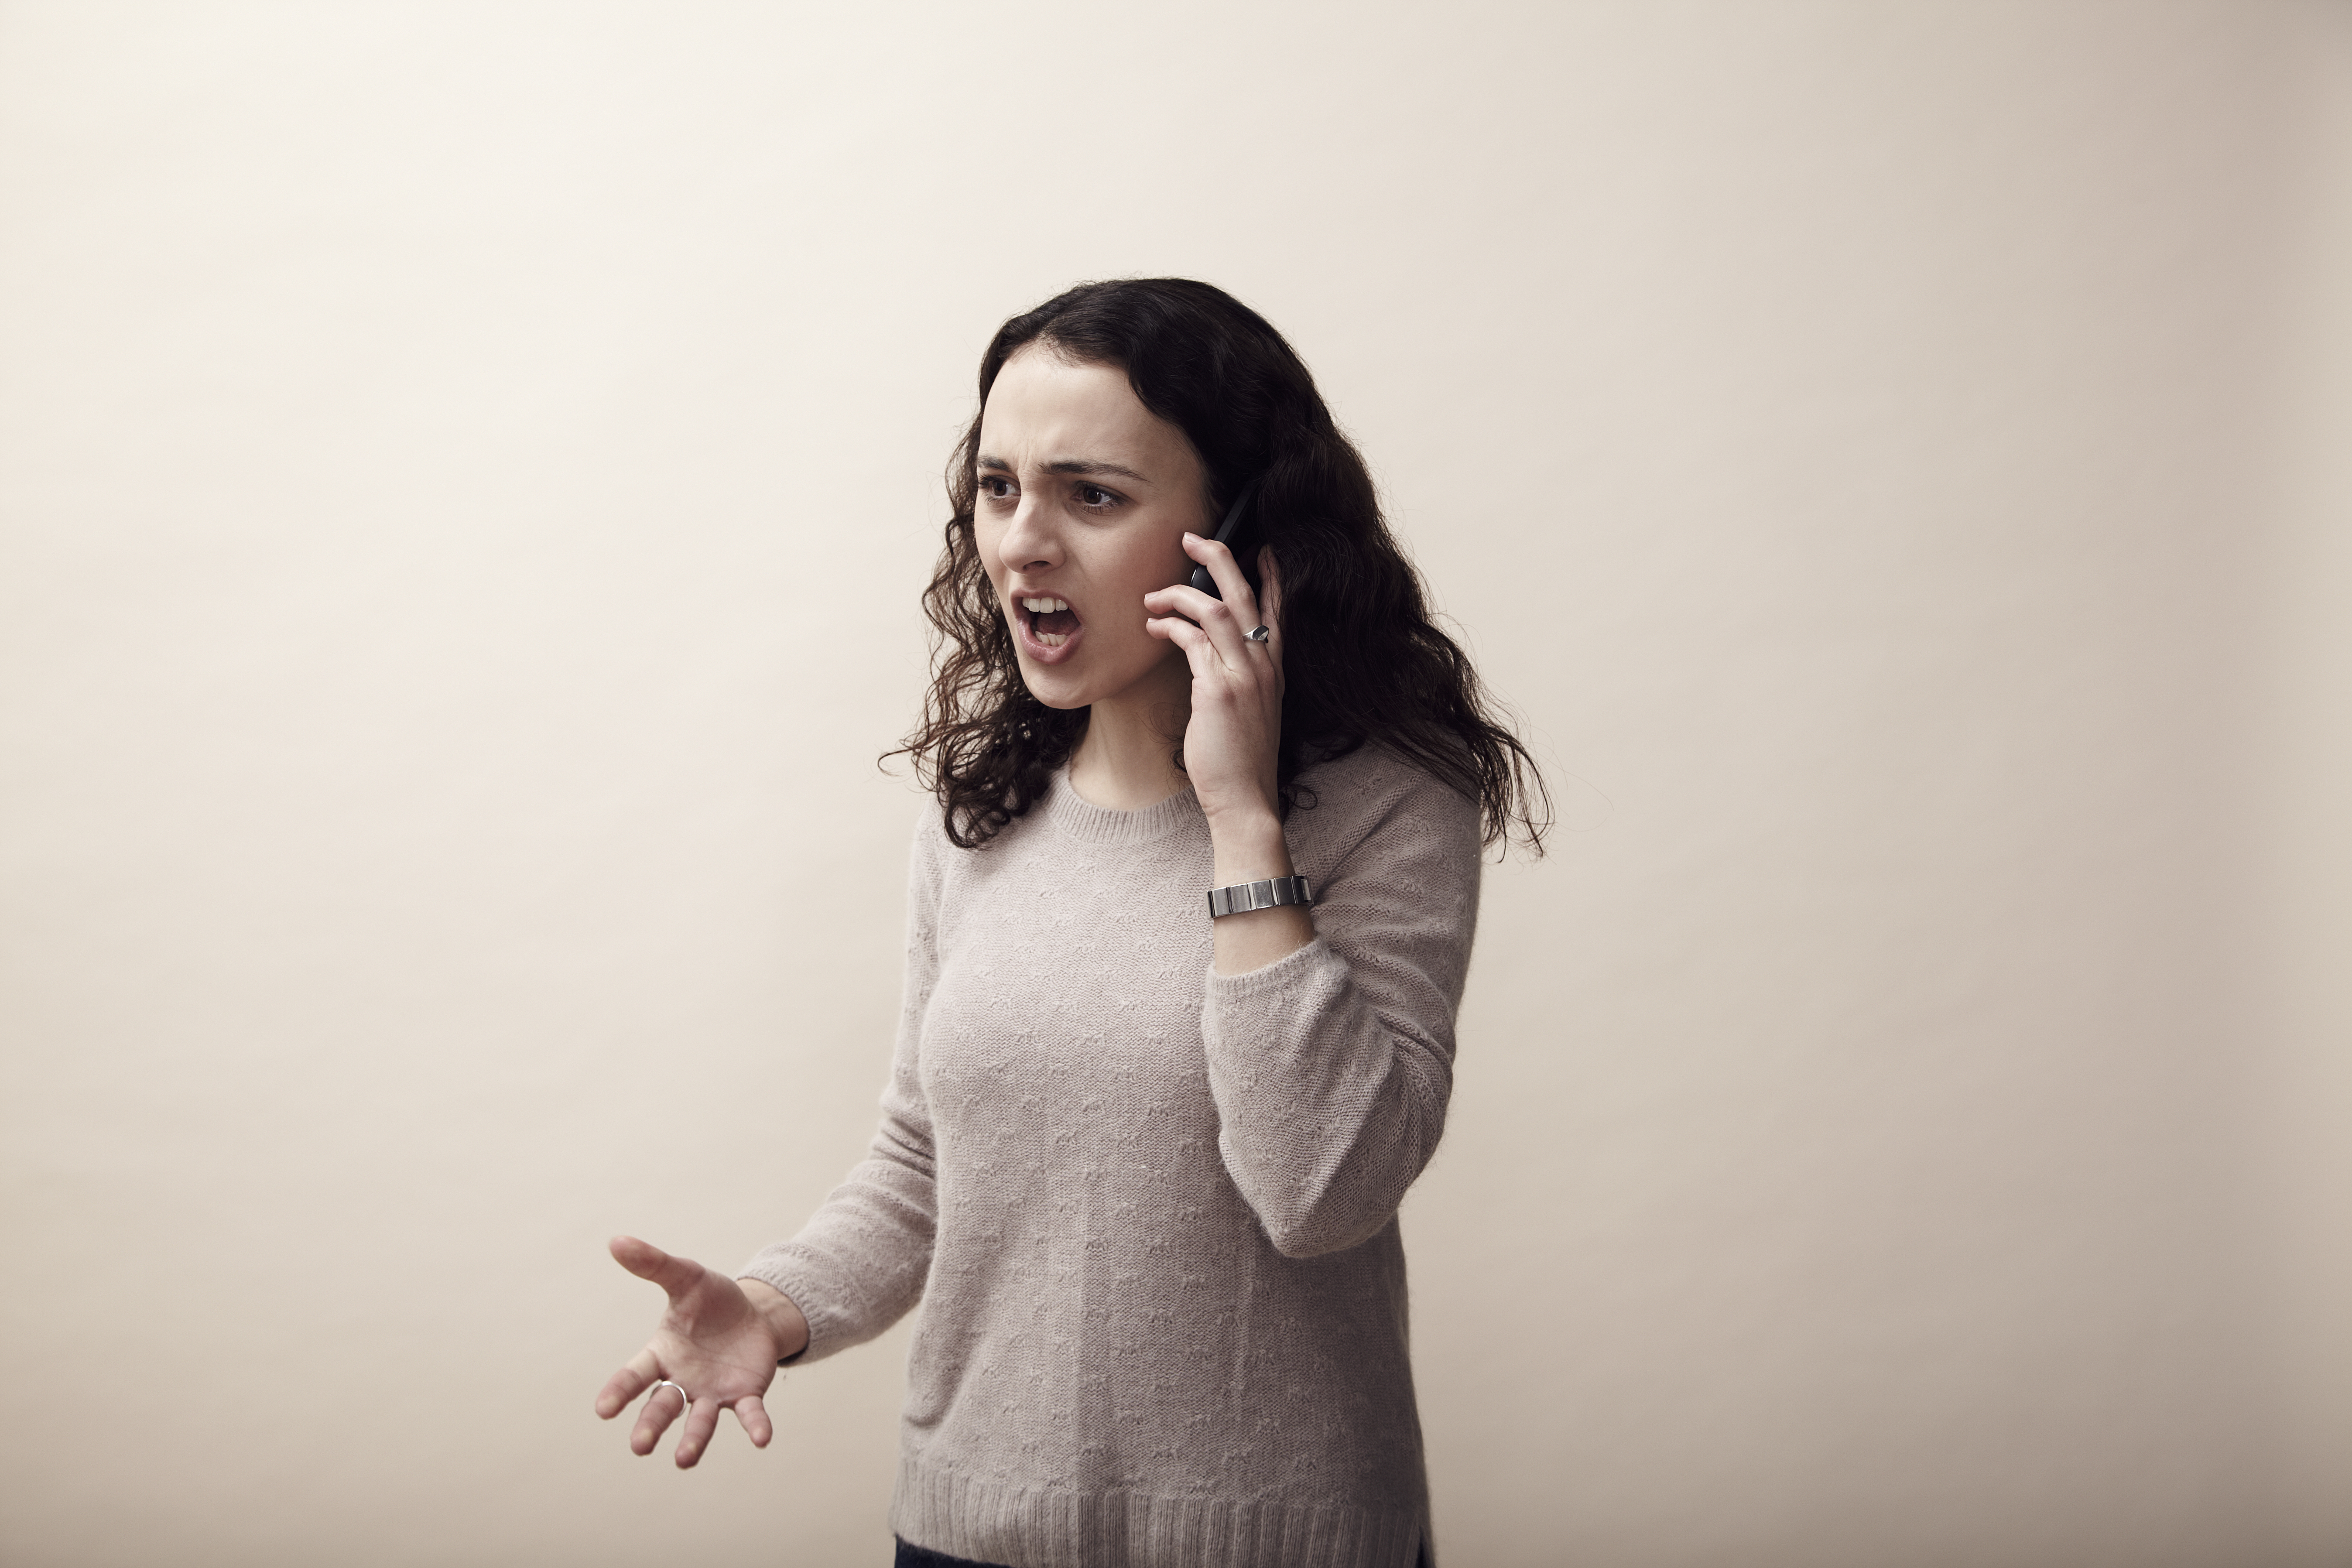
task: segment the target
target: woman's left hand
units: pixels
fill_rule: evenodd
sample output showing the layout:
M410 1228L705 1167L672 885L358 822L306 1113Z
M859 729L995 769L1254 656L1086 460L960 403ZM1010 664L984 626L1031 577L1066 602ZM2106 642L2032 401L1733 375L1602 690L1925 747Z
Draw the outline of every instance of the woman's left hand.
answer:
M1280 576L1273 550L1263 546L1258 558L1265 586L1263 606L1228 546L1189 531L1181 542L1188 557L1207 567L1223 596L1220 600L1183 584L1144 595L1148 631L1184 650L1192 671L1192 710L1182 742L1185 771L1213 833L1222 822L1278 822L1277 770L1283 693ZM1262 624L1268 629L1265 641L1252 641L1246 634Z

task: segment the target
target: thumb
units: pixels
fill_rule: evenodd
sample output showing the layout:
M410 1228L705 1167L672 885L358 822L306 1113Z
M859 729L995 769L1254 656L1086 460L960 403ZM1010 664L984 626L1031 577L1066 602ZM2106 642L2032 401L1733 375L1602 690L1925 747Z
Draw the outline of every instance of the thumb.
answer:
M629 1272L660 1286L674 1300L683 1295L701 1280L705 1269L692 1260L672 1255L638 1238L623 1236L613 1237L608 1245L612 1255Z

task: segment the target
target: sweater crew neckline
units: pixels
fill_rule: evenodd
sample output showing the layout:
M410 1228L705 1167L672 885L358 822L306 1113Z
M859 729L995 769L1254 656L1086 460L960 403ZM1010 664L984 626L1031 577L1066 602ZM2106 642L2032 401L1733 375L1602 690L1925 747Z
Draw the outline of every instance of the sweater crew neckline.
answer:
M1195 794L1189 785L1149 806L1129 811L1096 805L1083 799L1069 783L1066 767L1055 770L1045 805L1046 816L1057 832L1082 842L1113 846L1146 843L1161 838L1202 818Z

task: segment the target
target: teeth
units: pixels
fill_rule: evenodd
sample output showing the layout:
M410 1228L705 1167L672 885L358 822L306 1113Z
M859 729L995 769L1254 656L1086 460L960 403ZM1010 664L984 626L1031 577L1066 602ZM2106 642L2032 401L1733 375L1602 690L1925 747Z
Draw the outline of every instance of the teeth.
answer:
M1069 608L1066 601L1051 597L1024 597L1021 602L1024 608L1032 613L1041 614L1066 611Z
M1064 645L1069 638L1066 634L1037 633L1038 640L1047 647L1057 647Z

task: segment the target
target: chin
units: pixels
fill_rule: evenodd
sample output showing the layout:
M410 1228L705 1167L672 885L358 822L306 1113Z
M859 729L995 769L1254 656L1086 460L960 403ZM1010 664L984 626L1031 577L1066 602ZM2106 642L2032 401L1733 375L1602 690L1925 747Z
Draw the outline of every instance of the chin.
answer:
M1058 710L1073 710L1090 707L1097 695L1091 689L1091 683L1066 669L1040 667L1024 658L1021 662L1021 673L1024 685L1034 698L1045 707Z
M1053 710L1066 711L1084 710L1092 706L1093 700L1089 696L1039 689L1033 684L1030 688L1032 695L1043 705Z

